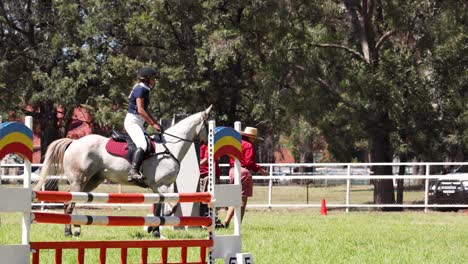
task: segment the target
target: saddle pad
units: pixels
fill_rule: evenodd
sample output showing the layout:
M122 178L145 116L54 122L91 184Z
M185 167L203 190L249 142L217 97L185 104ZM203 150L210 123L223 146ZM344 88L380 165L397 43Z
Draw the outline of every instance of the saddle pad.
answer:
M118 156L124 158L131 163L132 157L128 153L128 151L127 142L120 142L113 140L115 139L110 138L106 144L105 148L110 154ZM156 149L156 145L153 141L152 143L151 141L154 153ZM144 160L152 156L147 154L146 154Z
M113 140L115 139L110 138L107 143L105 147L108 152L113 155L119 156L126 159L130 162L129 157L127 157L128 152L127 143L128 142L120 142Z

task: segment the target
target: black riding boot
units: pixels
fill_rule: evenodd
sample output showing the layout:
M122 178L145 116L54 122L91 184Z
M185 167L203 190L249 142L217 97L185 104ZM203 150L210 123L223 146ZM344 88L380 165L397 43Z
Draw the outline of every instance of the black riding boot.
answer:
M140 168L144 157L145 152L142 148L138 148L135 152L133 156L132 167L129 172L128 175L128 182L140 181L140 182L144 180L144 174L143 176L140 172Z

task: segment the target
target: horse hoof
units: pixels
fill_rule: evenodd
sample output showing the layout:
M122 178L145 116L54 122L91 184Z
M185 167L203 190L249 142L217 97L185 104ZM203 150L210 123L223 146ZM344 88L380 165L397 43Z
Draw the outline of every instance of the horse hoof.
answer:
M154 230L152 233L153 237L158 238L162 237L161 236L159 231L158 230Z
M79 237L81 234L81 232L77 231L75 231L73 235L76 237Z
M72 236L71 230L69 229L65 229L64 234L66 237Z
M148 226L146 230L148 234L149 233L153 233L152 232L154 229L154 227L150 226Z

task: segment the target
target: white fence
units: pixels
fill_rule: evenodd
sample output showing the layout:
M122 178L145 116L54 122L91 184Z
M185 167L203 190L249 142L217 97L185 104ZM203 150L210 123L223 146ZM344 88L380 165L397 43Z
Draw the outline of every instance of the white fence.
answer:
M270 171L270 176L253 176L255 185L268 182L267 203L255 204L248 204L247 207L254 208L297 208L320 207L321 203L298 203L291 204L277 203L273 203L273 199L274 188L280 188L277 184L286 185L292 181L303 180L302 182L322 180L326 186L328 182L335 181L342 181L346 186L346 190L344 199L345 203L327 204L328 208L343 208L348 212L350 208L375 208L392 207L415 208L422 208L426 211L430 208L468 208L468 204L429 204L429 196L430 181L446 177L455 177L458 179L468 180L468 173L443 175L430 173L437 167L457 167L461 165L468 166L468 162L456 162L452 163L440 162L414 162L410 163L293 163L289 164L269 163L259 164ZM424 183L424 203L418 204L367 204L351 203L352 191L351 189L352 183L358 180L359 184L366 184L375 179L403 179L407 182L418 180ZM374 175L372 172L372 166L392 166L393 175ZM412 168L417 166L424 169L424 175L416 175L412 173ZM23 177L16 175L0 175L0 180L10 179L20 179ZM405 166L405 175L396 175L400 166ZM15 167L23 166L16 164L2 164L0 168ZM301 168L309 168L310 172L305 173L297 172ZM33 167L40 167L42 164L32 164ZM222 176L221 180L227 180L228 176ZM230 166L221 163L221 168ZM140 205L122 205L125 206L142 206ZM33 174L33 179L37 176ZM120 193L121 187L118 190Z

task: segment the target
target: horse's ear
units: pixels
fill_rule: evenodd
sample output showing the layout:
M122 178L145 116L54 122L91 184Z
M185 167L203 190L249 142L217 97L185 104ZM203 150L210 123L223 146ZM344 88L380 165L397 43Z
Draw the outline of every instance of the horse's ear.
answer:
M204 119L207 119L210 111L213 105L210 105L205 111Z

